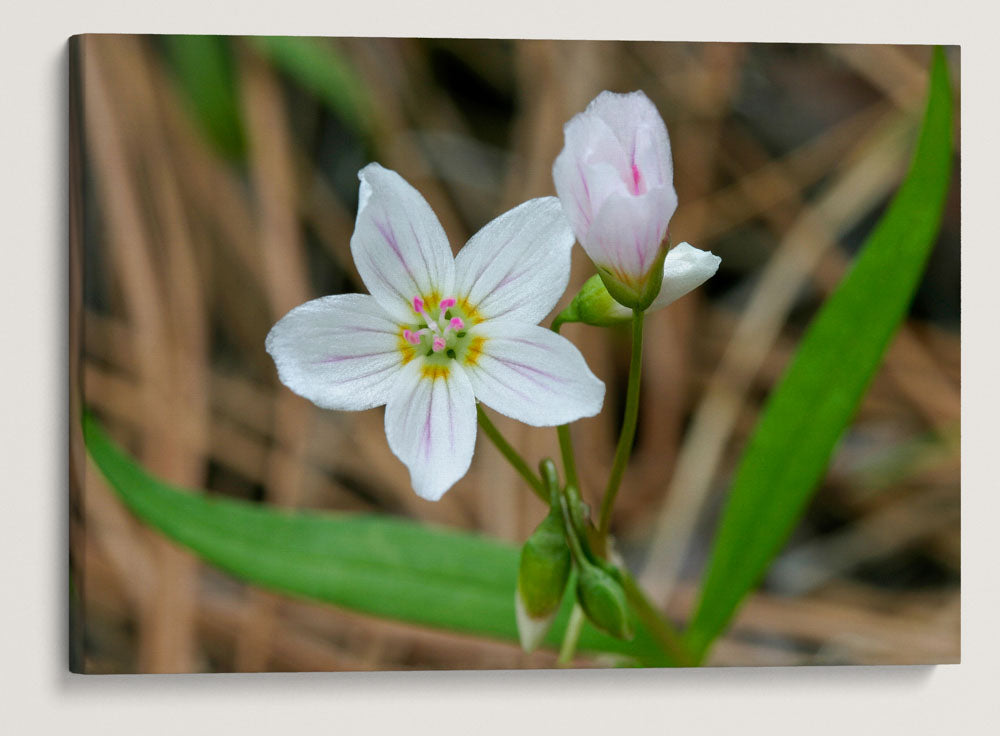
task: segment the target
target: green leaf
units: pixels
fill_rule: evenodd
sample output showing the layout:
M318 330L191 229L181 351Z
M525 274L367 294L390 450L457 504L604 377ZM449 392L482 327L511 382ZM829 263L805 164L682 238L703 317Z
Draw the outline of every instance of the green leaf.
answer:
M510 544L469 533L430 527L387 516L282 511L260 505L183 491L150 476L107 437L92 415L84 417L84 435L89 454L127 507L140 519L213 564L239 578L284 593L331 603L364 613L459 632L516 642L518 638L514 604L520 549ZM631 657L648 666L668 666L672 662L661 653L647 629L635 621L636 637L624 643L588 627L578 643L581 651L614 653ZM561 641L572 605L572 596L567 596L546 642L555 648Z
M242 158L247 149L228 38L219 36L203 35L169 35L163 37L168 63L192 113L211 142L225 157L232 159Z
M724 630L742 600L758 582L803 513L810 496L822 478L839 437L852 418L893 335L906 314L939 229L952 167L952 101L944 53L936 48L931 69L929 98L921 133L910 169L890 206L866 242L852 269L817 314L779 385L771 395L740 462L712 548L699 604L685 638L689 647L703 657L711 643Z
M278 67L302 87L312 93L346 124L359 134L367 135L371 125L372 105L366 89L353 68L338 52L329 39L307 37L261 36L252 38L252 43Z

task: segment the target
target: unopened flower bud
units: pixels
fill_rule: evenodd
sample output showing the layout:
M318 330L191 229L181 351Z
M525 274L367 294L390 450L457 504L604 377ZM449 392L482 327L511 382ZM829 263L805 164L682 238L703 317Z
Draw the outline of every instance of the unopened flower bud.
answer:
M619 639L631 639L633 634L623 587L611 572L594 565L588 564L581 567L577 588L577 598L588 619L598 628Z
M559 607L571 570L571 554L564 535L564 527L561 515L553 511L541 523L522 548L517 587L516 600L518 628L523 648L527 651L534 649L543 637Z
M565 214L579 242L596 266L612 296L626 307L646 310L658 293L668 225L677 204L669 139L665 125L653 103L641 91L628 94L601 93L580 113L564 126L565 144L553 167L554 182Z

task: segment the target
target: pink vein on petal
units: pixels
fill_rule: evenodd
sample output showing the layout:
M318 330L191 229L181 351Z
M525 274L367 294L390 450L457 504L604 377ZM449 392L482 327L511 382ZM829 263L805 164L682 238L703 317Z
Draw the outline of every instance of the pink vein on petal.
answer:
M431 384L427 411L421 441L425 460L429 460L431 445L430 439L431 431L431 421L434 399L434 384L432 380Z
M395 234L391 224L387 222L380 222L376 219L375 225L397 257L409 277L416 287L417 283L410 266L401 251L397 242Z
M383 351L365 354L338 356L329 356L317 362L320 364L328 364L351 360L363 359L393 354L396 351L389 350Z

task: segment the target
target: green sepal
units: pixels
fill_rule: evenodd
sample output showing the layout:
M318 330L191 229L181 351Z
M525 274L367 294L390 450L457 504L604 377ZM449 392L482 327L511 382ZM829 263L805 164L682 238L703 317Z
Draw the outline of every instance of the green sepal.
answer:
M640 292L618 280L606 269L598 266L598 273L587 280L568 306L554 320L553 329L558 330L562 324L577 322L600 327L610 327L624 323L632 319L632 309L644 311L650 307L661 291L663 275L663 264L669 249L663 246Z
M631 312L614 300L605 285L600 275L595 275L588 279L569 305L557 316L553 324L553 329L557 329L561 324L579 322L598 327L608 327L627 322L631 317Z
M518 580L518 590L526 612L531 617L537 619L552 615L559 608L572 567L571 552L565 538L565 530L561 514L556 509L546 516L523 546L521 552Z
M669 249L669 245L666 239L660 248L655 261L650 267L645 281L636 288L622 282L613 275L608 269L598 266L598 273L611 296L620 304L629 309L643 311L649 308L661 290L663 275L663 264Z

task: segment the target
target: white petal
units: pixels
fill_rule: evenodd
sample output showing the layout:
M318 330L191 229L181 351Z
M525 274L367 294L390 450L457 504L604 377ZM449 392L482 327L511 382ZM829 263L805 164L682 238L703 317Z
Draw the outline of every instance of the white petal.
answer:
M554 306L565 290L570 275L570 257L574 236L564 216L558 198L547 197L530 200L496 218L480 230L459 253L456 259L456 293L459 298L466 298L483 318L513 319L532 324L539 322Z
M708 251L698 249L683 241L669 251L664 262L664 273L661 291L652 304L650 310L658 309L666 306L701 285L716 273L721 262L721 258Z
M586 113L601 119L615 135L633 163L639 167L643 174L653 179L656 184L672 183L672 163L669 139L665 125L655 106L642 91L620 94L604 91L588 105Z
M645 279L655 261L672 215L677 205L676 194L672 186L659 186L650 189L642 195L636 196L615 193L608 197L595 217L587 237L580 243L595 264L611 269L621 280L632 286L639 286Z
M465 366L477 399L500 413L533 426L553 426L595 415L600 411L605 391L604 385L588 368L582 355L570 341L543 327L502 321L487 321L473 328L473 333L484 338L481 353L473 363Z
M339 410L362 410L385 404L394 378L403 366L399 329L372 296L358 294L345 294L325 297L307 302L291 310L271 330L266 339L266 349L275 361L281 381L293 391L323 408Z
M418 296L426 299L435 293L440 297L450 296L454 286L454 261L444 230L425 199L397 173L373 163L358 172L361 182L357 220L351 240L351 251L360 274L370 292L389 313L402 321L412 321L412 299Z
M606 198L614 191L626 192L626 173L629 167L626 154L619 141L603 120L586 113L575 115L564 127L565 144L555 161L553 167L553 180L566 217L578 239L583 240L590 227L594 216Z
M449 366L447 377L428 377L423 359L419 358L412 361L402 370L388 399L385 416L385 429L390 448L409 469L414 490L424 499L436 501L467 472L473 455L476 433L475 397L468 378L462 367L453 362Z

